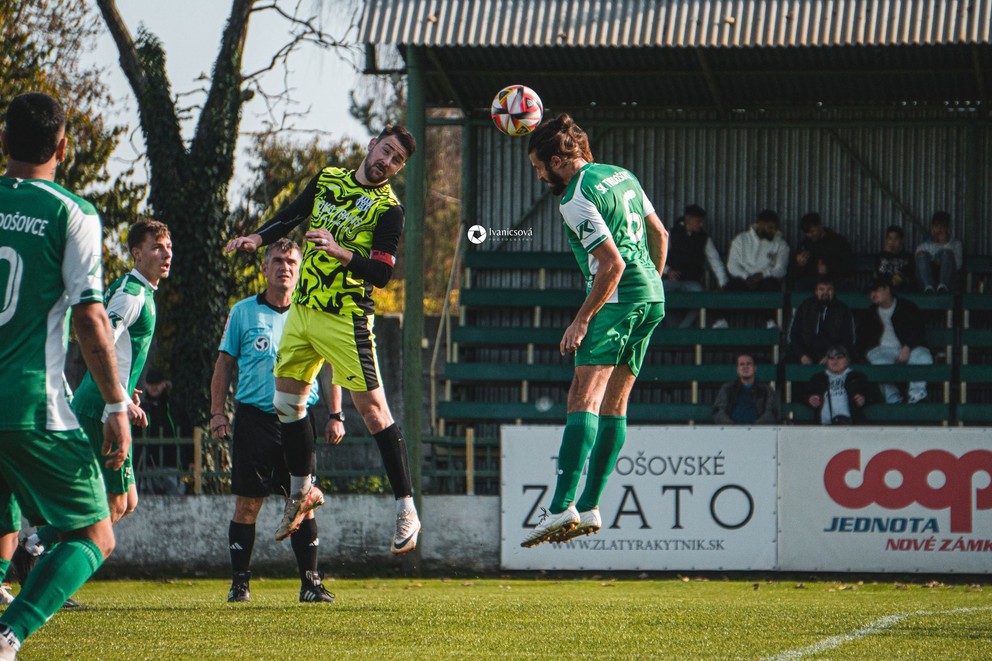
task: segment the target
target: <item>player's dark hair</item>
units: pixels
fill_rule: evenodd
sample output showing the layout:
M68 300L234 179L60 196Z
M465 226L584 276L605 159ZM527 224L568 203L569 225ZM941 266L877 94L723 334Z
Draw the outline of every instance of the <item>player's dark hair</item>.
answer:
M287 254L293 251L302 252L298 244L289 238L283 237L278 240L269 246L266 251L264 261L267 264L270 260L270 256L278 252L278 253Z
M170 236L170 232L166 224L149 218L141 218L128 229L127 242L128 252L130 253L133 249L142 245L147 237L150 236L157 238L164 236Z
M37 91L20 95L13 99L8 108L6 118L6 144L9 155L12 160L33 164L42 164L48 162L55 154L62 132L66 125L66 114L60 103L49 95Z
M549 164L552 157L557 156L566 160L581 158L590 162L594 161L589 145L588 135L567 113L563 113L541 124L530 136L528 146L528 153L534 153L542 163Z
M949 213L945 211L938 211L933 214L931 221L931 225L938 225L947 228L949 228L951 224L951 217Z
M906 237L904 231L902 227L898 225L889 225L886 230L886 235L891 234L889 233L894 233L898 234L902 238Z
M684 217L706 218L706 211L701 206L693 204L689 204L684 209Z
M820 274L816 279L815 284L818 285L823 284L827 284L834 285L834 280L832 276L828 274Z
M416 150L416 141L413 135L402 125L393 125L387 124L382 130L376 139L379 140L389 136L395 136L400 143L407 152L407 158L412 157Z
M823 225L822 224L822 220L820 215L816 212L811 212L804 215L800 220L800 228L803 233L808 232L811 228Z
M778 226L780 225L780 222L778 214L772 210L768 209L764 209L758 213L757 218L757 222L770 222Z

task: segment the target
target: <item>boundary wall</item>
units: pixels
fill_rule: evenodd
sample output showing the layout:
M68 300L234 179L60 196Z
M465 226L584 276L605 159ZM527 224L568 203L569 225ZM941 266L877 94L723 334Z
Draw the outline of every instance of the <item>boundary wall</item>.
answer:
M914 572L992 574L992 454L990 429L969 428L665 427L632 427L601 502L604 526L598 535L523 550L518 543L550 501L562 428L555 426L503 426L501 496L423 496L420 564L425 571L553 570ZM100 573L167 573L224 574L230 570L227 532L234 505L234 496L143 496L136 512L115 527L119 545ZM392 496L332 495L318 513L321 568L332 574L344 567L385 573L401 571L407 561L389 555L394 513ZM260 576L268 569L291 576L295 567L289 542L277 543L273 538L282 502L274 497L261 509L252 566Z

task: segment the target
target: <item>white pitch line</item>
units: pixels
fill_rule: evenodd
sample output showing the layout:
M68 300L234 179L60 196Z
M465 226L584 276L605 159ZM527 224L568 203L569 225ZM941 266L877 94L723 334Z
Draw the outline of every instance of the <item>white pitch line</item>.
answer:
M885 630L905 619L916 616L943 615L992 610L992 607L971 607L944 611L921 611L885 616L866 626L849 633L831 637L804 648L786 651L771 657L766 657L765 661L784 661L801 658L839 647L844 644Z

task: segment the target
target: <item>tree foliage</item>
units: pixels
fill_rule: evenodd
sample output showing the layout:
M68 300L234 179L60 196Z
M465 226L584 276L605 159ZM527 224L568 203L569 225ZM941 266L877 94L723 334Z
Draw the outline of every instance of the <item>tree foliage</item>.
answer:
M119 243L124 228L134 220L145 191L145 187L131 182L127 171L114 175L107 166L126 128L109 124L106 113L114 105L99 68L84 66L80 59L83 53L92 50L100 26L98 18L88 4L70 0L0 0L0 108L6 109L12 99L20 94L33 91L45 92L60 100L67 109L69 146L66 160L59 168L57 176L58 183L89 198L101 212L108 258L105 262L106 277L110 280L123 272L127 266Z

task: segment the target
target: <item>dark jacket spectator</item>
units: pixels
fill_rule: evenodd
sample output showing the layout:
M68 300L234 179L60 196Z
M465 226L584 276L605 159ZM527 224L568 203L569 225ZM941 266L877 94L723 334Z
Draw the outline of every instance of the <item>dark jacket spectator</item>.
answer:
M756 378L756 367L753 355L746 351L737 356L736 367L738 376L736 380L723 384L718 392L713 405L714 423L727 425L738 424L777 424L780 420L780 407L777 393L766 384L759 382Z
M808 213L800 221L800 227L803 237L798 246L792 262L793 276L796 290L807 291L812 289L820 276L830 275L838 289L845 290L852 288L855 265L854 254L847 239L833 230L824 226L818 213Z
M855 349L855 323L853 314L847 305L836 299L832 281L829 276L820 276L813 296L805 300L795 309L788 333L788 348L786 358L787 362L796 362L804 364L825 363L826 349L832 345L843 345L849 352Z
M868 380L867 376L849 367L849 354L845 348L839 345L828 348L827 357L827 369L814 375L808 382L807 404L815 411L815 424L834 425L865 424L867 420L864 411L865 407L879 400L877 387Z
M926 337L925 330L921 322L922 317L919 308L912 302L904 298L897 298L897 304L891 318L894 332L901 345L907 346L912 349L921 346L926 347ZM879 304L873 304L860 315L860 321L857 327L857 346L861 355L867 355L868 351L880 344L884 330L883 324L879 315Z
M714 423L728 425L738 424L771 425L780 423L780 407L777 393L768 385L756 380L751 384L744 384L739 379L734 381L723 384L718 392L713 405L713 415ZM741 410L753 410L755 417L752 421L741 416ZM749 406L742 397L751 399ZM743 402L746 404L739 408L738 404Z
M727 274L721 258L704 226L706 215L706 211L697 205L690 205L685 208L685 215L678 219L669 234L669 251L665 269L665 280L691 281L702 284L707 266L712 270L717 280L718 286L722 288L727 283ZM666 282L666 287L670 286L671 282Z
M191 438L193 434L193 425L190 417L182 406L170 399L171 382L167 380L161 370L152 367L146 374L141 406L148 418L148 425L146 429L133 428L133 438ZM134 450L135 466L138 472L155 471L159 474L153 477L142 477L138 479L138 491L146 494L181 495L186 491L180 472L193 464L193 445L165 444L161 445L140 446Z
M915 259L912 253L905 249L904 229L897 225L892 225L887 228L884 245L884 249L875 256L873 277L886 276L891 279L893 292L912 290L915 277Z

